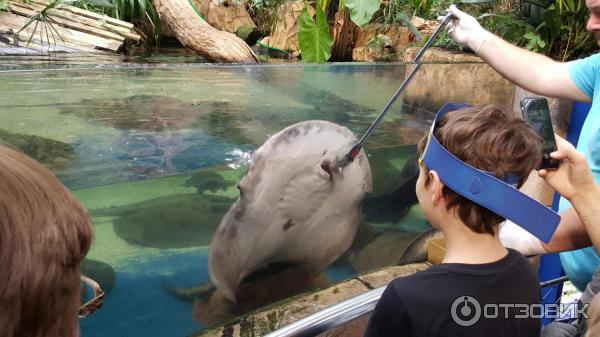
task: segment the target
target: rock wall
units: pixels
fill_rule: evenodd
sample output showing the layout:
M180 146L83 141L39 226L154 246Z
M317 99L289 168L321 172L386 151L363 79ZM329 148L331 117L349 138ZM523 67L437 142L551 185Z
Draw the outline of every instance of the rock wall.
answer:
M279 9L279 20L276 24L270 37L265 38L261 42L272 47L287 51L292 53L300 51L298 35L300 27L300 22L299 18L304 7L305 3L301 0L295 1L283 4ZM314 14L315 12L314 8L309 5L309 13Z
M460 103L465 102L473 104L497 104L507 108L511 107L514 86L476 56L437 48L430 48L421 59L421 63L424 63L417 72L411 83L406 89L403 97L405 104L435 112L440 107L448 102ZM420 48L410 48L404 52L404 62L412 62ZM412 70L413 65L408 65L406 75Z
M241 27L252 28L256 28L256 27L245 7L245 1L238 2L227 0L193 0L195 5L203 15L208 23L215 28L232 33L236 33Z

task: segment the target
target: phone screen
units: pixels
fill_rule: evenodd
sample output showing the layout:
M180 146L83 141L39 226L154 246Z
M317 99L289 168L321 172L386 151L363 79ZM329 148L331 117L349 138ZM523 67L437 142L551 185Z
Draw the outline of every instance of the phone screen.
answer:
M543 139L542 162L539 168L557 168L559 163L548 155L552 152L556 150L556 144L547 101L545 98L524 98L522 101L523 118L534 128Z

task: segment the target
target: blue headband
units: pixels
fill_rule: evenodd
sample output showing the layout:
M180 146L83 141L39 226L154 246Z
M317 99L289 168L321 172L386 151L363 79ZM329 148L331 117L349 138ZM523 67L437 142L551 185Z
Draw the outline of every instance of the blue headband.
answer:
M424 161L429 169L437 172L442 182L452 190L475 203L484 207L517 224L539 239L547 243L552 237L561 219L559 215L549 208L521 192L515 188L519 181L514 175L509 175L504 181L497 178L492 174L475 168L464 162L449 152L438 142L433 133L437 124L447 112L467 107L467 104L456 104L448 103L438 111L429 132L426 146L419 159L420 163Z

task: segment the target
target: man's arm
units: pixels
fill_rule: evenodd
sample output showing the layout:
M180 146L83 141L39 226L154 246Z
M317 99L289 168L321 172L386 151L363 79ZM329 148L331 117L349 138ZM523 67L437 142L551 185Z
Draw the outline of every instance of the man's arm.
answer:
M571 241L577 246L591 242L595 246L597 251L600 251L600 201L600 188L596 182L584 155L576 150L573 145L560 137L556 136L558 150L549 155L553 158L561 161L558 170L540 170L539 175L545 179L555 190L571 202L574 209L562 215L561 227L565 221L565 226L561 229L561 233L556 232L557 242L549 249L560 250ZM587 233L587 243L583 238L583 232Z
M591 245L590 238L583 223L580 220L577 213L573 209L569 209L561 214L561 220L550 242L546 244L518 225L508 220L500 226L499 235L499 239L505 247L514 249L526 256L542 255L548 253L555 253L578 249L587 247Z
M574 209L569 209L561 214L561 221L557 229L550 242L546 244L540 241L543 249L549 253L555 253L584 248L590 246L592 243L584 225L577 214Z
M475 18L459 10L454 5L449 8L455 18L448 25L449 36L459 44L467 46L474 51L493 68L499 73L512 82L528 90L545 96L569 98L574 100L590 102L591 98L587 97L575 84L569 74L568 64L554 61L546 56L523 49L509 43L482 28Z

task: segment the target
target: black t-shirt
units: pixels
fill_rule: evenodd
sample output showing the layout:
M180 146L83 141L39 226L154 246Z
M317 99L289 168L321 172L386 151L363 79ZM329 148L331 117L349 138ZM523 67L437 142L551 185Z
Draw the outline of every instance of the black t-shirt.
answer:
M541 314L539 281L527 260L517 251L509 249L509 253L503 258L495 262L483 264L470 264L450 263L435 265L427 270L394 280L388 285L374 311L368 325L365 337L420 336L448 336L465 337L469 336L486 337L502 336L511 337L539 337L541 327L539 318ZM479 319L475 318L479 311Z

